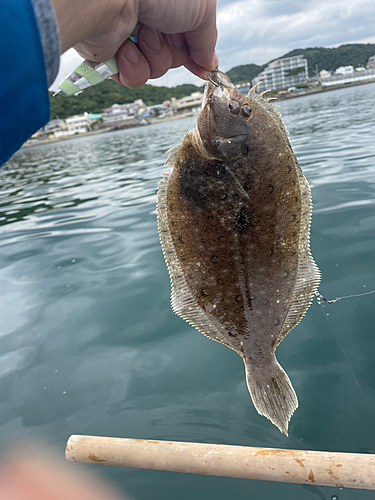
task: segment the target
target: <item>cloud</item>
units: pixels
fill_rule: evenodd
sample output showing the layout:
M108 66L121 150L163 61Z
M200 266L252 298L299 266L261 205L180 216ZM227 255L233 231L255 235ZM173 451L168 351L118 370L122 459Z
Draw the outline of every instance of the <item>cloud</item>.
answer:
M220 62L220 68L226 71L236 65L252 63L261 64L282 56L293 49L320 46L330 47L348 43L371 43L375 41L375 0L218 0L218 24L219 36L217 48ZM182 67L171 71L158 80L150 80L150 84L172 86L184 83L202 84L201 80L195 77ZM72 51L68 51L62 58L58 82L82 60Z
M231 2L219 0L218 19L219 34L218 49L221 67L228 70L232 65L251 63L264 64L273 58L280 57L287 52L295 48L304 48L314 46L330 46L364 39L375 35L375 3L371 0L359 0L355 1L341 0L279 0L244 0Z

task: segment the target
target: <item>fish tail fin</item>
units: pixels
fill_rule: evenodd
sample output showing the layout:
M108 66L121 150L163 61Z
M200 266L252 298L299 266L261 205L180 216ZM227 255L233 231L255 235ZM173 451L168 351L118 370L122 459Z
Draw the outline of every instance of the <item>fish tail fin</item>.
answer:
M247 385L255 407L259 414L264 416L270 420L281 432L288 436L288 426L290 419L294 412L298 407L298 399L288 376L278 362L273 354L268 360L256 361L244 358L246 373Z

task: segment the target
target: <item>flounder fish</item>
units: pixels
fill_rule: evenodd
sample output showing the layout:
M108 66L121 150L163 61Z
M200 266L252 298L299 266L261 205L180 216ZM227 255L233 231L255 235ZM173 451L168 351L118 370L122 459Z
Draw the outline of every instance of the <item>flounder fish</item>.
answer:
M166 163L171 169L159 184L157 209L158 227L163 251L171 279L171 303L173 311L206 336L236 351L244 361L248 388L256 409L287 435L289 420L298 406L298 400L289 378L274 356L277 347L290 330L298 324L309 307L320 282L320 273L310 253L309 236L312 207L310 188L292 150L281 115L263 94L258 94L253 86L246 97L241 94L226 75L217 70L206 85L202 107L195 130L187 132L180 145L172 149Z

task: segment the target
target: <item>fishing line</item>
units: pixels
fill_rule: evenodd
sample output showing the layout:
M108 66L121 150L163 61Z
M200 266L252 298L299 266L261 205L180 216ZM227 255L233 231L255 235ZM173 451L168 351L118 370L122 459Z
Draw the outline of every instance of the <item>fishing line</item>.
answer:
M330 328L332 334L338 343L346 360L349 367L354 380L359 389L366 406L371 415L371 410L365 396L361 386L354 371L346 352L344 347L334 329L327 315L324 310L324 306L323 302L331 304L343 299L365 295L375 293L375 290L361 294L356 294L348 296L339 297L335 299L331 300L327 299L317 291L315 293L317 301L328 324Z
M322 305L320 304L323 302L330 304L336 303L337 302L341 300L355 297L359 297L368 295L373 294L375 293L375 289L371 291L362 293L339 297L330 300L326 298L321 294L317 291L315 293L317 300L318 304Z

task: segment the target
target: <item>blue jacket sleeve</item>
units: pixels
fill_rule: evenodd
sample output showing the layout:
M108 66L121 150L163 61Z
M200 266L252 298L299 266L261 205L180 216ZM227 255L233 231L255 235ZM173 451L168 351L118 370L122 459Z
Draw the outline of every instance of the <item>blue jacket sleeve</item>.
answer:
M1 24L0 37L0 63L2 68L0 80L0 165L7 161L14 152L37 130L49 120L50 110L45 63L39 31L31 0L1 0L0 5Z

